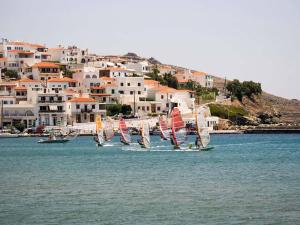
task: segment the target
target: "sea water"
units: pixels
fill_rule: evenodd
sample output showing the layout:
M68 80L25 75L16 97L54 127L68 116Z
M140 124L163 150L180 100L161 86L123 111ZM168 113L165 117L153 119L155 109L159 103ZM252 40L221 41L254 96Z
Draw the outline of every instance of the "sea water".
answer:
M161 141L159 137L151 136L152 146L149 152L136 144L125 146L120 144L118 136L101 148L95 146L92 137L79 137L73 141L63 144L37 144L38 138L0 139L0 224L126 224L130 225L141 224L192 224L300 224L300 135L213 135L211 144L215 148L211 151L202 152L194 151L174 151L168 141ZM189 142L193 142L195 137L189 135Z

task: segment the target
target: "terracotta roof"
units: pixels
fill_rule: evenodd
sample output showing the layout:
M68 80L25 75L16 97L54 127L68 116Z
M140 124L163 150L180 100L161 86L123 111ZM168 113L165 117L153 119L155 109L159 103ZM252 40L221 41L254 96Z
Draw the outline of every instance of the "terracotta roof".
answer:
M101 80L114 81L116 79L109 77L100 77Z
M129 70L125 68L113 67L108 67L100 70L104 70L115 71L129 71Z
M160 85L160 86L152 88L152 90L163 93L171 93L176 92L176 89L165 86Z
M70 88L68 88L63 91L66 93L71 94L78 93L76 91Z
M52 78L47 81L48 82L65 82L72 83L79 82L76 80L71 78L65 77L61 78Z
M17 41L10 41L9 44L14 45L27 46L39 48L45 48L45 47L44 45L36 44L29 43L25 42Z
M15 90L19 90L22 91L20 90L25 91L26 90L27 92L27 88L26 87L18 86L20 87L16 87Z
M19 80L18 81L18 82L27 83L39 83L41 82L37 80L33 80L26 77L24 77Z
M207 75L207 73L198 71L194 71L196 72L192 72L192 75L197 76L202 76Z
M0 58L0 61L4 61L8 59L6 58Z
M189 81L186 79L178 79L178 82L181 83L187 83Z
M146 85L158 85L159 83L159 81L151 80L146 80L145 78L144 83Z
M103 93L97 93L93 94L89 94L92 96L96 96L101 97L111 96L111 94Z
M32 68L58 68L60 67L56 64L51 62L39 62L41 63L37 63L32 66Z
M1 86L16 86L16 82L14 81L12 82L4 82L0 83Z
M74 98L68 101L71 102L95 102L97 101L91 98L77 97L79 98Z

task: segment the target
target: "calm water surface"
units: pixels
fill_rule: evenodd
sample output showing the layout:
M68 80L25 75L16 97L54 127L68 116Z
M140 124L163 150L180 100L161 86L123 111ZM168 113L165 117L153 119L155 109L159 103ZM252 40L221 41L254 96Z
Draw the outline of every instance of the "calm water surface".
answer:
M80 137L71 143L46 145L37 144L38 138L0 139L0 224L126 224L130 225L141 224L196 224L300 224L300 135L214 135L211 140L216 149L209 152L173 152L167 142L163 142L157 137L152 137L152 151L135 151L140 149L139 145L129 146L120 146L117 138L103 149L95 147L91 137Z

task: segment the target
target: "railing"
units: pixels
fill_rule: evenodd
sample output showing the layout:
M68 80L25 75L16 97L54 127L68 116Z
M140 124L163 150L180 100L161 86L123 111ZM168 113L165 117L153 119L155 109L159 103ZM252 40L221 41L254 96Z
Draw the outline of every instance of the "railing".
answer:
M59 100L38 100L38 103L62 103L65 101Z
M91 109L81 109L81 113L90 113L94 111Z
M45 110L39 110L39 113L63 113L66 111L64 110L53 110L47 109Z

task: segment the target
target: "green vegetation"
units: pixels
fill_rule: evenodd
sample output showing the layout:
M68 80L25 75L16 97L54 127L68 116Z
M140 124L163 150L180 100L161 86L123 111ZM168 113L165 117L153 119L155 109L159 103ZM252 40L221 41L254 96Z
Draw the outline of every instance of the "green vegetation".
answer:
M245 116L248 114L246 110L242 107L232 106L223 105L219 104L209 104L209 106L211 113L212 116L217 116L224 119L229 119L233 117L241 116Z
M15 123L15 128L21 132L23 132L25 128L26 128L24 123L17 123L16 125Z
M15 78L13 79L18 79L19 77L18 72L14 70L10 70L4 69L3 68L2 73L4 73L4 75L12 79Z
M123 104L125 105L119 104L111 104L113 105L108 105L107 108L107 114L108 116L112 116L117 115L121 113L124 115L128 115L131 114L132 110L131 106L129 105Z
M238 100L242 101L243 96L247 96L248 98L253 100L253 96L256 95L258 95L262 93L261 85L260 83L256 83L252 81L245 81L241 83L239 80L236 79L228 83L226 87L229 92L230 92L232 96L237 98Z
M69 70L64 66L60 66L60 69L63 73L63 77L65 77L74 78L72 77L74 73L74 71Z
M202 100L214 100L218 93L219 92L217 88L211 88L203 87L198 83L194 81L190 80L188 82L181 86L182 89L186 89L190 90L195 91L196 98L199 103L200 98Z
M156 68L153 68L152 72L147 74L151 79L158 81L161 85L165 85L172 88L178 89L178 82L177 78L173 76L170 74L165 74L161 76L159 75L160 71Z

